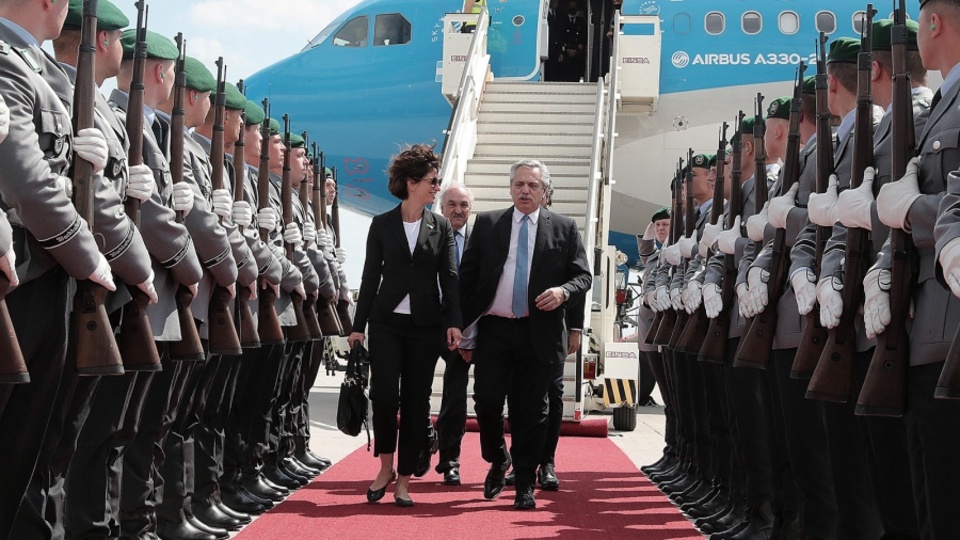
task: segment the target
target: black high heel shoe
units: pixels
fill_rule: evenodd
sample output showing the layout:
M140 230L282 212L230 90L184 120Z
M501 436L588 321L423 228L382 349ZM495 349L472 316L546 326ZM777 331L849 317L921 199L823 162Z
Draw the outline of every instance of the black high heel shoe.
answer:
M392 482L396 480L397 475L395 471L386 484L382 488L375 490L368 488L367 493L367 501L371 503L377 502L382 499L385 495L386 489Z

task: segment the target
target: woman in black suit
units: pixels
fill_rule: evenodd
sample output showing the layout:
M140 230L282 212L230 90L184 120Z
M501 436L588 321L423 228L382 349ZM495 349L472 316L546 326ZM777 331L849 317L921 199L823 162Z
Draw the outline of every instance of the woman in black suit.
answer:
M413 506L408 491L410 477L413 473L426 435L429 403L435 366L443 347L454 350L459 346L461 321L453 232L447 219L426 209L440 189L439 158L428 145L415 145L392 158L388 173L388 189L402 202L396 208L373 218L368 233L365 263L355 315L354 332L347 338L350 345L364 342L364 331L369 320L371 376L370 397L372 404L375 440L374 453L381 461L381 470L367 492L368 502L375 502L383 498L387 486L396 478L395 501L398 506ZM396 471L393 466L394 450L399 452ZM397 412L401 413L398 445Z

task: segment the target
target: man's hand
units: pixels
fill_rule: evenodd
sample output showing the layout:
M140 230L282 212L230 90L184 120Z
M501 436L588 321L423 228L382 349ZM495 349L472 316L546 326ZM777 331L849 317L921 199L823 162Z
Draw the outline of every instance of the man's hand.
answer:
M458 349L461 341L461 330L455 327L451 327L447 329L446 338L447 336L447 347L449 351L454 351Z
M821 194L817 193L811 193L808 202L808 215L810 222L822 227L831 227L837 222L838 180L836 175L831 175L829 179L828 187L826 192Z
M769 300L768 284L769 278L769 272L763 268L757 267L751 267L748 272L748 301L751 305L751 312L755 315L761 313L767 307Z
M718 236L723 230L721 221L716 224L707 223L704 228L699 244L699 254L705 256L713 248Z
M817 299L820 305L820 319L823 326L828 329L832 329L838 326L843 310L843 301L841 292L843 285L831 275L820 280L817 285Z
M872 230L872 209L875 202L873 194L873 185L876 172L872 166L864 169L862 185L855 189L848 189L839 195L837 206L838 219L845 227Z
M801 316L805 316L811 312L817 300L816 275L808 268L804 268L796 271L791 277L791 283L793 287L798 306L798 311Z
M265 290L270 289L273 293L274 297L279 297L280 293L280 284L271 282L265 278L261 280L261 288Z
M14 249L10 248L0 259L0 270L6 278L10 284L10 288L13 288L19 285L19 278L16 272L16 255Z
M90 163L93 167L95 175L101 173L104 169L108 160L108 147L103 134L99 129L92 127L79 130L75 135L73 141L73 146L74 150L81 158Z
M258 227L271 232L275 230L277 226L277 215L273 208L266 207L258 210L257 215Z
M8 107L2 97L0 95L0 142L2 142L7 136L9 132L10 118L10 112Z
M692 279L688 283L681 296L684 307L688 313L692 314L697 310L702 302L703 297L702 292L702 285L696 279Z
M763 242L766 226L769 221L768 218L768 206L766 203L760 212L748 218L747 223L747 232L750 239L755 242Z
M939 260L942 267L945 280L954 295L960 298L960 238L954 238L947 243L941 251L939 255Z
M672 306L670 299L670 294L668 288L665 286L659 286L656 290L656 302L658 311L664 311L671 308Z
M656 289L650 289L644 293L644 302L648 308L654 311L658 311L657 307L656 296Z
M227 189L214 189L211 196L212 202L212 209L214 213L224 219L229 219L232 217L233 197Z
M125 193L126 197L131 197L142 202L148 200L156 188L155 178L152 169L148 166L144 164L134 165L129 167L128 181L126 186Z
M149 304L156 304L158 301L158 296L154 284L155 274L151 268L148 278L143 282L136 286L149 298Z
M880 221L889 227L909 231L909 212L912 205L921 195L918 184L918 173L921 162L919 157L914 157L908 164L904 176L895 182L890 182L882 186L877 197L877 208Z
M581 330L571 330L568 334L567 355L573 354L580 348L581 340Z
M693 232L690 237L682 236L677 244L681 256L690 259L693 255L693 249L698 243L696 239L696 232Z
M245 201L235 201L232 206L231 218L234 224L240 227L248 228L252 222L252 210L250 204Z
M183 212L185 217L192 209L194 201L194 191L187 182L177 182L172 184L173 196L173 209L178 212Z
M738 308L740 315L744 318L750 318L754 315L751 310L751 306L748 301L749 291L748 284L742 283L737 285L735 291L738 302Z
M247 288L250 294L249 299L254 300L258 298L257 287L257 281L255 280L248 284Z
M361 332L354 332L349 335L347 339L349 348L353 348L355 344L359 343L359 345L363 346L365 341L365 334Z
M309 246L316 242L316 228L314 224L309 221L305 221L303 228L303 235L305 246Z
M94 271L87 279L102 286L111 292L117 290L112 276L112 271L108 261L106 259L103 254L98 253L99 257L97 266Z
M740 216L736 216L732 229L725 230L718 235L717 240L718 249L723 253L727 255L735 255L736 247L736 243L738 239L742 238L741 231L741 220Z
M552 311L560 307L566 300L566 295L564 289L558 286L546 290L535 298L536 307L542 311Z
M712 319L717 317L723 308L722 292L717 284L709 283L703 287L703 302L708 318Z
M864 324L867 337L872 339L884 331L891 321L890 298L889 290L891 285L891 275L889 270L878 268L874 268L866 274L863 281L865 294L864 307Z
M781 196L774 197L770 202L768 212L768 216L770 224L775 227L781 229L785 229L790 211L796 207L796 198L799 188L799 183L795 182L790 188L788 192Z
M655 236L656 230L656 225L651 222L646 228L641 238L643 240L653 240L657 237Z
M295 249L299 248L302 243L303 238L300 229L296 223L291 222L285 225L283 234L284 244L292 244Z
M681 260L681 255L680 248L678 244L674 244L666 247L662 249L661 253L663 258L666 262L672 266L676 266L680 264Z
M336 258L337 260L341 265L345 263L347 255L345 249L345 248L340 247L342 248L336 248L335 250L336 254Z

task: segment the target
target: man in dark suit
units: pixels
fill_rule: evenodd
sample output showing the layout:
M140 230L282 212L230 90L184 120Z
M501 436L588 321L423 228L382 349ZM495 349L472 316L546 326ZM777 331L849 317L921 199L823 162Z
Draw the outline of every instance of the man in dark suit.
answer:
M464 321L472 326L460 348L463 358L470 363L476 354L474 395L477 418L480 428L482 458L492 464L484 484L484 496L491 500L503 490L506 471L515 459L516 485L515 509L536 508L533 490L536 470L547 427L547 390L556 365L566 357L567 338L564 320L568 307L576 304L589 288L591 278L584 248L573 220L540 207L545 194L551 187L549 171L541 161L521 159L511 167L510 186L514 207L478 215L460 267L460 286ZM503 428L504 399L509 403L512 440L511 451L507 453Z

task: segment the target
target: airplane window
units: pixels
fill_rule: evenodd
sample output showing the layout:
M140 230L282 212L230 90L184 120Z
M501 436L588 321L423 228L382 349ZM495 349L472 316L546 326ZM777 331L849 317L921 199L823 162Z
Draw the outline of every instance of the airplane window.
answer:
M761 16L758 12L754 12L745 12L742 17L742 28L745 34L756 34L760 32L762 28L762 21Z
M854 32L858 35L862 35L864 27L866 18L866 11L858 11L853 14L852 19L852 24Z
M398 45L408 43L411 38L411 24L402 14L397 13L389 14L377 15L375 21L375 30L374 43L376 46L387 45Z
M723 33L725 26L725 19L723 14L719 12L709 12L705 18L705 29L708 34L717 35Z
M367 44L369 20L369 16L358 16L345 23L335 35L333 41L334 46L349 47L365 47Z
M779 28L781 33L789 35L795 34L799 29L799 17L797 13L790 11L784 11L779 16Z
M823 32L828 35L834 33L836 30L836 17L831 11L821 11L816 14L816 28L818 32Z
M679 13L674 16L673 21L673 27L675 33L682 34L688 33L691 29L691 19L689 15L685 13Z

